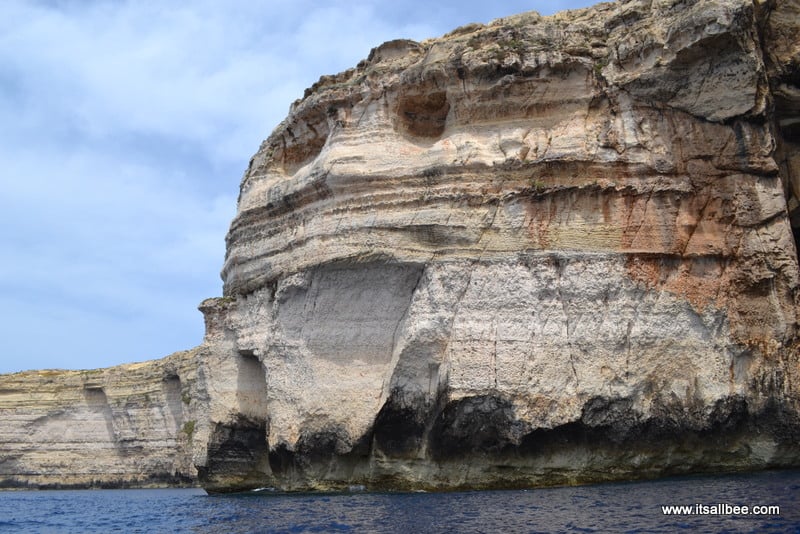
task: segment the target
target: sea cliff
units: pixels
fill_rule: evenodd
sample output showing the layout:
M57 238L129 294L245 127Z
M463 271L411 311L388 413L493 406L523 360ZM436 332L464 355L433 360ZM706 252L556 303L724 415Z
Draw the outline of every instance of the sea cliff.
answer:
M800 465L800 367L798 353L798 240L800 215L800 1L638 0L615 2L543 18L534 12L461 28L422 43L400 40L379 45L357 67L314 83L260 147L242 178L237 212L227 236L223 296L202 302L207 336L190 354L178 390L155 371L150 407L176 406L173 390L190 394L188 405L163 411L167 439L154 457L173 454L173 463L152 472L193 473L210 493L268 487L290 490L326 490L358 485L376 489L427 489L521 487ZM36 484L38 479L13 471L24 463L0 459L3 477ZM4 449L25 439L5 417L0 426ZM82 403L92 409L86 384L72 379ZM124 374L106 373L105 400ZM25 460L25 473L39 473L39 460ZM180 436L181 421L193 421L191 436ZM46 453L50 441L27 438ZM150 439L146 424L135 439Z
M41 370L0 376L0 488L48 488L53 489L147 487L195 485L197 472L192 461L193 430L196 420L193 408L199 403L195 351L187 351L159 360L97 370L75 371Z

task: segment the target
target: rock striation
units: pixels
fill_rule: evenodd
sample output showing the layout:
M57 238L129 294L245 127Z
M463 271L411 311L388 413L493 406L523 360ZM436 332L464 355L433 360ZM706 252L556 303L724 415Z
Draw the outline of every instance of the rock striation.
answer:
M636 0L620 2L544 17L531 13L462 28L424 43L401 40L382 44L354 69L318 80L259 149L242 180L237 214L229 230L223 275L225 298L206 300L208 377L239 378L225 400L212 401L206 465L199 465L200 480L210 492L269 485L286 489L329 489L358 483L375 488L505 487L617 479L681 472L796 465L800 462L797 331L798 264L792 222L797 226L800 60L798 2Z
M196 485L196 472L192 458L193 433L196 422L195 408L202 398L197 389L198 380L195 351L186 351L160 360L89 371L33 371L0 376L0 488L101 488Z
M222 273L225 296L202 302L207 331L202 345L186 354L184 372L165 373L149 363L147 421L129 434L156 466L129 473L193 474L210 493L272 487L288 490L325 490L360 485L375 489L433 489L519 487L800 465L800 357L798 353L798 234L800 221L800 2L796 0L624 0L543 18L534 12L462 28L423 43L401 40L382 44L354 69L322 78L304 94L253 157L243 179ZM57 430L59 415L35 404L14 423L0 422L2 449L20 451L0 458L0 474L10 480L38 482L35 442L69 449L75 443L28 438L19 430L37 418ZM101 396L71 373L65 398L106 429L109 454L121 451L112 400L125 398L126 373L106 370ZM0 381L0 408L25 397L9 376ZM26 383L45 383L44 375L17 377ZM119 458L114 465L121 481L128 466ZM177 391L190 394L187 406L175 402ZM196 422L188 433L177 430L189 420Z

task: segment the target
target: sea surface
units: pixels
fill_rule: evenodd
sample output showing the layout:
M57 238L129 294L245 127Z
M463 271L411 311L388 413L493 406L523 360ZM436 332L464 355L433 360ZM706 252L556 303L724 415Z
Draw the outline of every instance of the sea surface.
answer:
M46 491L0 491L0 532L73 533L100 532L148 533L343 532L435 533L600 532L800 532L800 471L778 471L753 474L672 478L656 481L526 490L436 493L371 493L357 491L340 494L278 494L267 491L225 496L209 496L199 489ZM776 506L780 509L759 515L736 513L734 506ZM661 506L689 505L692 515L664 515Z

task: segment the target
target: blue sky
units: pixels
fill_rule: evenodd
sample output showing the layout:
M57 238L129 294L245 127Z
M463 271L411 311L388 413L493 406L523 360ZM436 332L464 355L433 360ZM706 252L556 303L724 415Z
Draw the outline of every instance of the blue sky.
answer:
M288 111L289 104L319 77L352 67L379 43L396 38L422 39L437 36L468 22L482 22L532 9L544 14L592 4L585 1L328 1L238 1L6 0L0 4L0 305L0 373L39 368L85 369L158 358L202 342L203 318L196 308L202 299L222 294L219 272L224 256L224 236L235 209L239 181L250 157Z

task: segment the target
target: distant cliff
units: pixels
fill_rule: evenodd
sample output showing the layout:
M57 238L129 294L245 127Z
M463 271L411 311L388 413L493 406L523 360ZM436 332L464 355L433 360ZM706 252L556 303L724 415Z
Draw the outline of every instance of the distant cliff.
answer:
M155 361L90 371L35 371L0 376L0 488L101 488L196 485L196 473L191 454L195 422L194 409L198 401L195 352L188 351Z
M241 184L238 211L227 236L223 297L205 301L206 338L188 357L186 374L150 373L151 414L163 414L166 450L176 462L150 472L192 474L188 458L208 491L232 491L264 486L286 489L337 489L360 483L369 488L418 489L516 487L800 465L800 357L798 353L798 264L796 238L800 222L800 1L640 0L607 4L545 17L530 12L484 25L473 24L426 42L392 41L373 50L355 69L322 78L298 101L252 159ZM113 408L112 387L129 379L107 371L103 404L90 384L74 382L85 414ZM0 419L3 448L23 442L16 424ZM35 461L11 479L37 482ZM189 403L177 411L171 396L189 393ZM43 438L27 440L46 452L52 446ZM148 439L149 425L131 439ZM109 442L122 443L109 427ZM192 418L191 432L178 430Z

